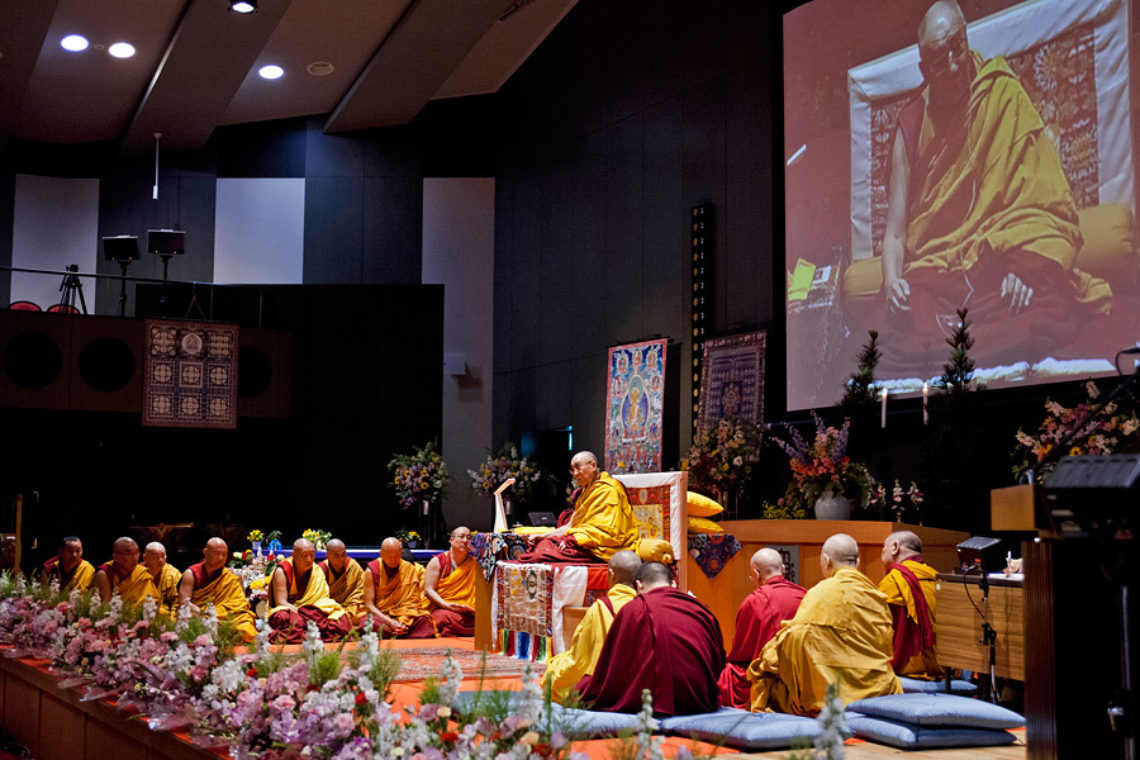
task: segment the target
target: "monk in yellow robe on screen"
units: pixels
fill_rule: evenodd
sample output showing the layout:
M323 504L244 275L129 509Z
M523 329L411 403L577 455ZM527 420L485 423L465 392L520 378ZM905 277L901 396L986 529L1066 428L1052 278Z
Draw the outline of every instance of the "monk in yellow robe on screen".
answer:
M324 641L337 641L350 633L352 622L342 607L330 596L329 587L323 572L315 567L315 545L309 540L302 538L294 542L292 555L282 560L275 569L271 583L271 608L268 614L268 622L275 632L274 637L278 643L299 643L303 640L310 620L316 625Z
M342 540L333 538L326 545L326 559L318 564L329 586L329 594L345 611L351 621L355 621L364 614L364 590L366 582L366 574L357 561L348 556L346 546Z
M394 537L388 537L381 543L381 557L369 564L364 596L365 617L371 614L374 626L388 634L400 638L433 638L437 635L434 621L424 606L424 566L402 559L402 543Z
M824 579L807 591L794 617L785 623L749 667L748 677L752 684L751 711L817 715L825 702L828 685L838 680L840 697L846 703L865 698L901 693L901 685L891 667L893 626L885 595L858 569L858 544L847 534L836 534L827 539L822 548L820 563Z
M595 454L582 450L571 459L571 474L579 486L573 497L573 513L570 522L545 535L534 548L519 557L520 562L590 562L607 561L619 550L634 549L637 538L637 529L625 487L607 473L600 470Z
M936 570L923 562L921 539L912 531L896 531L884 541L881 560L887 573L877 588L886 595L894 625L892 666L896 674L921 679L939 679L944 674L935 657Z
M174 617L179 601L179 590L182 574L172 565L166 561L167 553L164 545L158 541L148 543L144 550L142 563L150 574L157 590L158 614L165 617Z
M192 616L200 616L208 605L213 605L218 620L232 623L246 642L252 642L257 634L253 615L240 580L235 573L225 566L229 556L228 545L219 536L208 540L203 552L204 560L191 566L183 573L179 588L179 605L188 605Z
M112 560L101 565L95 573L94 584L102 600L109 600L116 591L126 607L136 607L142 605L145 598L149 596L157 603L158 593L150 573L139 561L140 557L137 543L130 537L120 537L114 541L112 552Z
M886 228L882 246L882 268L887 321L882 344L885 363L896 369L932 369L944 360L945 340L958 321L956 310L968 308L976 347L970 354L979 361L1040 359L1089 330L1089 321L1109 314L1113 297L1108 284L1073 267L1083 240L1072 194L1056 148L1019 78L1001 55L987 60L969 48L965 18L954 0L939 0L928 9L918 30L919 65L924 85L900 112L892 150Z
M600 598L591 605L574 631L569 648L553 657L549 662L544 676L544 685L549 682L553 700L562 704L570 689L574 688L583 677L593 674L603 645L618 611L636 596L635 576L642 563L636 553L623 549L611 557L608 570L610 587L606 595Z
M475 603L477 574L481 568L475 558L470 555L469 546L472 531L464 525L452 530L449 539L449 549L431 559L426 567L424 577L424 594L426 605L441 636L474 636Z
M68 594L74 589L85 592L93 581L95 574L95 567L83 557L83 547L81 539L77 536L67 536L62 539L57 557L51 558L44 563L41 570L41 581L46 587L54 580L58 581L61 593Z

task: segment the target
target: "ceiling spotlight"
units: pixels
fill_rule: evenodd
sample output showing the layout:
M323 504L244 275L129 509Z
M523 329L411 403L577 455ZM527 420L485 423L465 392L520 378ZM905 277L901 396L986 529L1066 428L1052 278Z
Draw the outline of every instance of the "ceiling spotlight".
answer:
M268 80L273 80L281 78L285 72L283 68L277 65L265 65L260 68L258 72L261 77Z
M233 0L230 4L230 10L237 13L248 14L255 12L258 9L257 0Z
M111 56L122 59L129 58L135 55L136 51L135 47L129 43L125 42L117 42L108 47L108 52Z
M84 36L77 34L70 34L62 38L60 43L62 48L71 52L80 52L85 50L89 47L89 42Z

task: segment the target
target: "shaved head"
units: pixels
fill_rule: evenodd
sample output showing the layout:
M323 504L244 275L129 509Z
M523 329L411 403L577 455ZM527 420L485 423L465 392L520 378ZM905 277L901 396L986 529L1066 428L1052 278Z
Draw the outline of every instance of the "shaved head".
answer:
M770 578L784 573L784 566L783 559L779 552L770 548L763 548L754 553L750 561L751 570L755 573L756 579L761 585Z
M620 583L634 588L635 576L642 565L642 561L635 552L628 550L622 550L615 553L609 561L609 569L612 575L612 583Z
M222 538L218 537L213 537L208 540L203 552L205 560L205 569L210 572L214 572L225 565L228 559L228 546Z
M329 553L336 551L337 552L342 552L346 550L346 547L343 541L337 538L331 538L326 544L326 552Z
M166 563L166 550L163 544L157 541L148 543L145 548L143 556L143 563L152 576L157 578Z
M882 565L889 571L893 565L911 559L922 560L922 542L918 535L911 531L904 530L891 533L884 541L881 556Z
M965 19L957 3L952 0L938 0L928 10L918 28L919 67L928 88L929 107L939 119L954 117L961 118L966 107L974 74L974 66L969 46Z
M859 552L858 545L854 538L846 534L840 533L828 538L823 545L821 553L821 565L826 558L831 570L843 567L850 568L858 568ZM830 575L829 568L825 568L825 575Z
M165 555L166 549L164 545L159 542L155 541L147 544L144 551L147 552L160 552Z
M380 555L383 565L390 570L394 570L399 567L402 561L403 545L399 539L392 537L388 537L382 543L380 549Z
M584 488L592 484L600 475L596 456L590 451L580 451L571 458L570 473L578 486Z
M917 35L920 53L924 46L928 47L937 40L948 38L959 32L964 32L966 28L966 21L959 5L953 0L937 0L927 11L919 25Z
M348 562L347 550L343 541L334 537L326 543L326 558L329 566L334 572L339 573L343 572Z
M672 574L668 567L660 562L651 561L643 563L636 573L635 580L640 593L664 586L672 585Z

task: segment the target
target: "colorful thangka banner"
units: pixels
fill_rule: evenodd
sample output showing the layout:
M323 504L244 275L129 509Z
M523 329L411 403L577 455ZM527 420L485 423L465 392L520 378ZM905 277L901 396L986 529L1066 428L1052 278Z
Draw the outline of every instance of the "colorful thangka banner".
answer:
M145 367L142 424L146 426L236 429L238 325L166 320L145 320Z
M610 348L609 354L609 378L607 396L605 469L610 472L660 472L663 422L663 401L665 386L666 338Z
M701 380L699 425L706 430L722 418L739 417L757 424L763 423L763 409L766 333L761 331L706 340Z

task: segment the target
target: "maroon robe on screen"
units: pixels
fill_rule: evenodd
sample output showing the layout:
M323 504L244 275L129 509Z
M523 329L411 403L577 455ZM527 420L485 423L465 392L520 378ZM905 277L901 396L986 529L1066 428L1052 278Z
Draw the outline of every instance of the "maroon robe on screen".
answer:
M747 670L752 661L758 657L764 646L778 631L782 621L793 618L807 590L779 575L773 577L746 597L738 611L732 649L718 681L722 706L749 709L751 684L747 677Z
M661 716L692 714L716 711L719 706L717 678L725 663L722 634L715 616L698 600L671 587L659 587L639 595L620 609L605 640L593 675L584 677L577 685L585 703L593 703L593 710L636 713L642 709L642 691L649 688L653 697L654 714Z
M892 667L897 671L902 670L909 660L927 649L933 649L936 640L932 617L920 581L913 571L901 563L891 565L890 570L897 570L909 587L915 603L917 620L909 618L906 605L890 605L894 626ZM922 563L922 557L909 558Z

